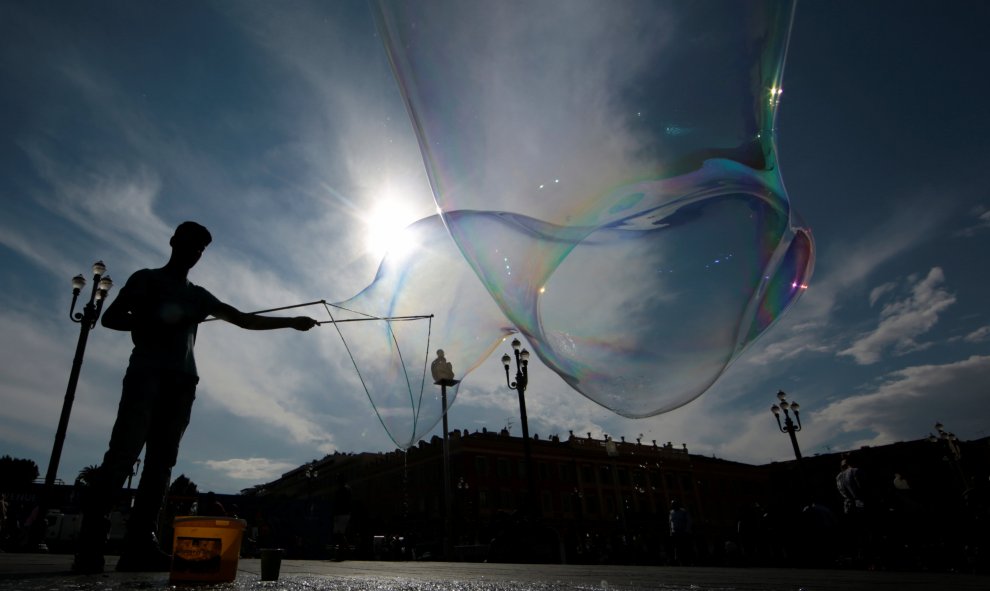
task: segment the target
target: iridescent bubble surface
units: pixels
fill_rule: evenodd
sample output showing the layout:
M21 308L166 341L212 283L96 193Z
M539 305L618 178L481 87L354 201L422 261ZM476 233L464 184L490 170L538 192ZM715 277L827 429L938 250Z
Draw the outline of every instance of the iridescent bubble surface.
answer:
M440 0L429 2L378 2L375 15L421 148L443 224L486 297L433 310L450 316L445 338L465 344L466 371L475 366L508 331L521 331L541 360L580 393L625 417L644 417L675 409L702 394L746 347L769 328L806 288L814 263L813 237L794 214L777 165L774 122L782 94L782 72L794 3L762 1L501 2ZM423 255L412 273L368 289L399 302L440 271L429 267L433 252ZM490 301L498 306L481 314L463 313L464 306L487 306Z
M359 294L330 308L337 320L361 318L340 308L380 317L392 317L434 313L432 320L384 322L342 322L337 325L351 355L361 383L354 386L364 390L393 443L406 450L434 428L442 416L441 389L433 381L429 366L435 358L437 349L444 349L459 380L487 358L504 337L515 331L455 246L439 216L430 216L404 229L403 243L413 246L401 253L389 253L381 263L374 281ZM459 384L447 388L448 409L456 398Z

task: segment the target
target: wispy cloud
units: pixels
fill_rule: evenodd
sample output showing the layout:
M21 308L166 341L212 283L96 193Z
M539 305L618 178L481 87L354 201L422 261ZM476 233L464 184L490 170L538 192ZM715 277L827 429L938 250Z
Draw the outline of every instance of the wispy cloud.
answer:
M907 297L889 303L883 306L879 323L876 329L857 338L851 346L839 352L839 355L852 357L857 363L864 365L875 363L880 360L883 353L889 350L898 355L922 349L931 344L920 342L916 338L926 333L937 323L940 315L956 301L955 297L942 286L945 280L944 274L941 268L935 267L923 279L909 278L908 281L913 284Z
M972 218L976 218L968 226L956 232L957 236L968 238L975 236L980 233L990 230L990 207L980 205L973 208L970 212Z
M970 343L981 343L990 340L990 326L983 326L974 330L963 337L963 340Z
M869 295L869 302L871 307L875 305L879 299L896 288L896 283L892 282L889 282L872 289Z

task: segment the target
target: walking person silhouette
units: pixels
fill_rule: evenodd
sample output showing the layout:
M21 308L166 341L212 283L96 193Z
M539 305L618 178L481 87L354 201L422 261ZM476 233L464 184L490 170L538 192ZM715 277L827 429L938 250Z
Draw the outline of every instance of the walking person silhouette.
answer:
M177 458L181 439L189 421L199 379L193 352L199 323L212 316L246 329L261 330L288 328L305 331L317 325L317 321L308 317L270 317L244 313L219 300L205 289L190 282L186 277L212 240L210 232L200 224L187 221L178 226L170 241L173 252L162 268L139 270L130 277L103 315L102 324L109 329L130 332L134 346L124 378L121 397L107 452L84 501L83 520L72 570L77 573L99 573L104 569L104 551L110 526L109 513L142 448L146 448L144 465L133 508L128 521L122 554L116 568L120 571L169 571L171 557L160 549L157 538L158 520Z

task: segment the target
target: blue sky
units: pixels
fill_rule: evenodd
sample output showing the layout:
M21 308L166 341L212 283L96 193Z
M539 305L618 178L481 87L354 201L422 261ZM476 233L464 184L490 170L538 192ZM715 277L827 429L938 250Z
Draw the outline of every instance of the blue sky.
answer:
M100 3L4 2L0 6L0 240L2 356L0 367L0 453L34 459L45 471L79 329L67 319L70 278L102 258L118 286L135 270L165 263L171 229L187 218L211 228L215 240L190 278L244 311L323 299L343 303L371 285L383 253L381 239L436 211L419 145L366 3ZM938 419L963 439L986 436L990 374L990 293L983 258L990 249L990 198L983 180L990 128L986 69L990 44L980 26L989 16L983 4L848 2L800 3L795 14L777 119L779 163L791 203L814 233L818 259L809 289L783 319L738 358L707 393L679 409L647 419L624 419L581 396L535 359L527 399L531 433L589 433L687 444L691 451L759 464L792 457L768 410L779 388L801 403L806 428L798 435L806 455L924 437ZM205 490L233 493L332 451L389 451L396 447L377 418L338 334L328 325L307 333L251 333L215 322L201 328L197 352L203 382L175 472L187 474ZM519 430L516 394L505 389L497 339L510 325L470 281L400 313L437 313L433 346L443 345L444 312L468 314L495 332L478 348L495 351L468 374L450 413L451 427ZM58 475L68 481L104 453L131 342L125 335L100 328L92 331ZM357 333L346 333L364 363ZM324 320L326 312L316 306L304 312ZM468 369L451 353L459 377ZM453 274L459 261L442 259Z

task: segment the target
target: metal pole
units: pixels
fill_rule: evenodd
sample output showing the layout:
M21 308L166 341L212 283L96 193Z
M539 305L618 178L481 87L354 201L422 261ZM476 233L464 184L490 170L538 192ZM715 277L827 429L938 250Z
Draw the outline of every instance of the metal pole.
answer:
M516 338L512 342L516 366L515 382L511 382L509 377L511 358L506 353L501 360L505 370L507 387L517 391L519 399L525 467L527 479L528 496L525 511L527 515L536 517L540 514L541 508L536 495L536 486L529 435L528 422L525 403L525 391L528 385L528 360L529 354L527 350L521 348L521 342Z
M795 425L789 416L787 416L785 423L787 431L788 432L796 459L800 462L802 460L802 456L795 432Z
M526 383L524 377L521 382L518 373L517 375L518 392L522 430L524 456L527 475L527 483L529 502L533 514L537 513L539 508L539 504L536 498L536 490L531 448L528 425L528 420L525 403L525 395Z
M444 512L444 540L443 545L444 557L449 560L452 558L452 547L453 531L452 508L451 473L450 464L450 445L447 412L448 408L447 397L447 387L456 385L460 380L448 379L439 379L434 383L441 386L443 446Z
M781 390L777 392L778 404L771 405L771 411L777 422L779 430L789 436L796 460L797 486L802 503L810 500L807 485L805 478L801 451L795 434L802 429L800 414L800 405L792 401L788 402L786 393ZM781 412L785 416L781 421ZM790 412L793 411L793 420Z
M45 483L46 496L50 493L55 481L62 451L67 432L67 428L74 400L75 393L91 326L88 320L90 306L88 304L81 326L80 334L77 344L66 391L52 451L46 474Z
M447 560L451 560L452 538L451 494L450 449L447 410L447 399L446 384L441 382L442 405L443 417L442 415L443 429L443 463L444 485L444 522L445 526L444 549L444 555Z

